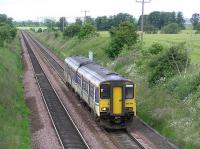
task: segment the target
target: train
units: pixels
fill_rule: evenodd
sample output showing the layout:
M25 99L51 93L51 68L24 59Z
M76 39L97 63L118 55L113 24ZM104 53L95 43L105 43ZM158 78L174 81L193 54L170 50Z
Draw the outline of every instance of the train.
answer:
M129 79L126 78L117 73L111 71L97 64L93 61L88 58L80 56L73 56L71 57L67 57L64 62L64 79L67 84L71 86L75 92L87 105L91 110L95 117L100 123L103 127L107 128L118 129L125 128L133 119L136 115L136 108L135 83Z

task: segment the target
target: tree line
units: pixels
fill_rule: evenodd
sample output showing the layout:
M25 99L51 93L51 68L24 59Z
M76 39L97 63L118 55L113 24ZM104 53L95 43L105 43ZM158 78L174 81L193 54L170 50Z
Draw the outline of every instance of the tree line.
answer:
M12 18L8 18L7 15L3 14L0 14L0 47L4 46L4 42L8 42L15 38L15 37L17 33L17 31L13 24Z
M179 13L173 12L163 12L155 11L153 12L152 12L148 15L144 15L144 31L147 32L155 32L159 30L161 30L165 27L170 24L176 24L179 29L185 29L185 20L183 16L182 12L177 12ZM138 21L138 26L142 25L141 24L141 15Z
M160 30L164 33L177 33L181 30L185 29L185 20L182 12L166 12L154 11L147 15L144 15L144 31L148 33L157 33L158 30ZM132 23L137 24L137 30L140 30L141 26L141 15L137 21L132 15L125 13L118 13L120 14L109 16L101 16L94 18L88 16L87 15L83 22L83 20L79 18L78 17L75 21L76 24L83 25L84 23L88 23L96 27L97 31L108 31L113 27L119 26L120 22L128 21ZM48 27L49 29L54 30L60 29L63 33L65 27L69 24L66 19L65 17L60 17L59 21L57 21L49 19L45 19L44 22L36 22L30 21L16 22L14 23L18 26L32 26L32 27L44 25ZM196 13L194 13L190 19L191 22L193 26L193 29L198 30L200 30L200 14Z

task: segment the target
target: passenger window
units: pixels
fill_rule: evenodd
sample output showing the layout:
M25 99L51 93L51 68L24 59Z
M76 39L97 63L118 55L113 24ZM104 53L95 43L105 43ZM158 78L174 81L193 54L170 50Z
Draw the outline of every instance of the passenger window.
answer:
M77 75L77 82L80 86L81 84L81 77L78 73Z
M88 92L88 82L85 80L83 80L83 82L82 87L84 91L86 91L87 94Z
M92 85L90 85L90 97L93 98L94 98L94 86Z
M125 98L128 99L132 99L134 96L134 90L133 85L126 85L125 90Z
M99 97L98 88L95 88L95 102L98 103L99 101Z
M100 95L101 99L110 99L110 85L108 84L102 84L100 88Z

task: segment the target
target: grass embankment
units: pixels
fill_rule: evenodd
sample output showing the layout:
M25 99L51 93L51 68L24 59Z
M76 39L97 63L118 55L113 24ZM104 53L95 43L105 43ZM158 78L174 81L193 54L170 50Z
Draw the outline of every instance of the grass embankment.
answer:
M18 37L17 36L13 42L8 44L7 43L4 47L0 47L0 148L5 149L24 149L31 148L31 141L29 123L29 111L26 105L24 97L24 92L22 79L23 77L23 73L21 59L21 49Z
M198 89L198 82L194 88L192 85L199 81L197 77L196 81L192 80L197 76L190 77L188 77L192 74L188 74L185 79L181 79L178 77L173 78L165 84L155 87L149 87L145 76L137 72L137 67L135 63L138 58L137 52L133 51L126 51L122 53L117 59L113 61L109 59L105 53L104 49L108 48L109 39L110 41L109 34L106 32L100 33L100 37L96 37L91 39L88 39L81 41L75 38L71 39L63 39L62 35L56 38L55 39L54 33L43 32L45 33L34 33L41 41L54 51L57 55L63 59L68 56L75 55L82 55L87 56L88 50L92 50L94 53L95 61L123 75L128 77L136 82L137 86L137 95L136 93L138 104L138 115L157 130L163 135L176 142L182 145L183 148L199 148L200 146L200 99L200 93ZM144 35L145 43L144 48L147 49L153 42L158 41L168 46L174 42L184 42L184 40L190 49L191 47L191 60L193 64L197 64L200 60L200 51L197 50L200 48L199 35L183 33L184 34L172 35L163 35L159 34L151 35ZM180 97L183 93L190 93L197 98L192 98L188 97L188 100L181 100ZM195 75L200 70L196 69L194 73Z

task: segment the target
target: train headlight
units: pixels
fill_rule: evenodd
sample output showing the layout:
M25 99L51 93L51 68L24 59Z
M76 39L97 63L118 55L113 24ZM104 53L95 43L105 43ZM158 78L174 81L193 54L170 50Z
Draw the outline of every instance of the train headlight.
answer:
M108 111L109 109L105 107L101 108L101 111Z

